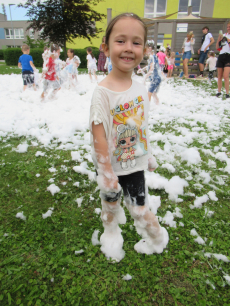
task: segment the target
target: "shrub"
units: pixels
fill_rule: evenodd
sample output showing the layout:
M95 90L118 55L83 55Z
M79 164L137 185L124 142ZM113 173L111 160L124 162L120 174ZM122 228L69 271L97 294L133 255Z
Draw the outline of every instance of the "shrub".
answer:
M23 54L20 48L7 48L9 49L2 50L6 64L7 65L13 65L17 66L19 57ZM34 65L37 67L42 67L43 63L42 55L43 51L43 49L35 48L31 49L30 50L30 54L33 58ZM87 57L86 49L74 49L74 53L79 57L81 61L80 68L87 68L87 64L86 55ZM92 47L93 51L93 53L95 56L98 61L99 52L99 49L94 47ZM60 57L60 59L64 60L64 52L61 52Z
M4 60L3 50L0 50L0 60Z

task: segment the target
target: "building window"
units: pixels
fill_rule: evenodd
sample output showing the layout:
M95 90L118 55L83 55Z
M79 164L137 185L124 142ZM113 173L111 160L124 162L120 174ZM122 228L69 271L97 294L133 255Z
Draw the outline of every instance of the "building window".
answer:
M145 18L151 18L163 16L166 14L166 8L167 0L145 0Z
M188 6L192 5L192 14L195 15L199 16L200 15L200 11L201 5L202 0L179 0L179 10L178 17L181 18L185 17L187 16Z
M33 29L29 29L29 34L30 38L34 39L34 30Z
M22 28L20 29L14 29L14 31L13 33L13 29L5 29L5 35L6 39L24 39L24 32Z

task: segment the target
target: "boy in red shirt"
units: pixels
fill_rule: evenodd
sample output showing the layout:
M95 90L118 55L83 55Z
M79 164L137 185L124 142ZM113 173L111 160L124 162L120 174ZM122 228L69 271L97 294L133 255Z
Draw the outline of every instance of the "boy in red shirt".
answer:
M60 85L58 76L56 74L56 67L55 60L59 57L60 53L60 48L58 45L54 44L52 44L51 47L51 53L52 53L46 65L46 66L48 69L48 70L45 74L44 81L43 86L44 84L43 90L43 94L42 92L41 98L44 99L47 92L48 87L52 87L52 92L50 96L50 98L53 98L58 90L60 89Z

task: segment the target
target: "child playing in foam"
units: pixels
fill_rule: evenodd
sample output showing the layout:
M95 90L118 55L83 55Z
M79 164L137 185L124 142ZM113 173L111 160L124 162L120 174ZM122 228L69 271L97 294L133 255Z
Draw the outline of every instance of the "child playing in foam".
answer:
M66 60L66 64L68 65L72 64L74 56L74 50L72 49L68 49L67 54L68 58Z
M56 94L56 92L60 89L60 85L58 76L56 74L56 67L55 60L59 57L60 53L60 48L58 45L54 44L52 44L51 47L51 52L50 56L46 65L47 71L45 74L44 78L43 87L43 91L41 97L42 100L44 100L45 96L47 93L49 87L53 88L52 89L52 92L50 96L50 98L53 98Z
M74 81L76 81L77 83L78 68L81 62L79 57L75 55L72 60L70 64L65 67L65 69L68 73L69 86L72 87L74 87Z
M153 171L157 166L156 160L151 154L148 132L148 122L149 100L145 87L131 78L133 69L139 65L144 55L147 30L143 22L137 15L127 13L116 16L107 26L104 48L105 56L110 57L114 69L96 87L92 99L90 113L90 123L92 154L93 160L98 174L97 181L99 186L102 205L101 217L105 231L100 238L102 252L109 258L119 261L124 257L125 253L123 249L123 238L118 224L124 224L126 220L124 209L120 206L121 198L121 189L123 189L125 205L133 218L137 231L143 238L133 247L137 252L147 254L162 253L168 242L168 234L165 228L160 226L156 217L149 209L147 200L148 196L144 174L145 170Z
M97 77L96 73L97 69L96 65L97 61L92 51L92 49L93 48L89 47L87 49L87 58L86 56L87 61L87 65L89 76L92 83L92 73L94 76L96 81L97 81Z
M172 77L173 70L175 67L175 52L171 52L171 53L169 57L168 59L167 57L168 69L168 73L167 77L169 78Z
M159 100L157 94L158 91L161 83L161 77L160 75L161 73L159 65L158 58L154 53L153 49L154 47L153 43L147 43L147 54L149 55L148 66L148 72L146 76L146 79L149 75L150 77L150 84L148 90L148 95L150 103L152 95L155 102L158 106L159 102Z
M23 46L22 44L22 49L23 55L20 56L18 62L18 67L22 69L23 87L23 91L25 91L27 87L27 85L33 85L35 91L36 89L36 87L34 81L34 73L36 70L36 68L33 63L33 59L31 55L29 55L30 51L30 47L28 45L24 44Z

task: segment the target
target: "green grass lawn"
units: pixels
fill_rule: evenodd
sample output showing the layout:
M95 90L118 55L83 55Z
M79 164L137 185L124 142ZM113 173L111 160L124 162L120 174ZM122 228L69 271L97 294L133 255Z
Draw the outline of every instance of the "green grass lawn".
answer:
M188 205L193 204L195 197L191 195L180 196L184 201L178 205L168 199L168 194L162 190L150 190L150 194L159 195L161 199L161 205L157 215L163 217L167 211L173 212L177 206L181 207L183 219L175 218L177 225L182 221L184 226L171 227L164 225L168 230L170 239L167 249L161 254L155 254L150 256L139 254L134 251L134 246L141 238L131 226L133 222L126 209L127 223L121 226L124 239L125 258L120 262L115 264L107 260L100 250L100 246L92 246L91 238L95 228L103 232L102 223L99 216L94 212L95 208L101 207L96 183L89 181L87 176L76 173L73 168L76 164L71 158L71 153L67 150L57 150L58 143L54 141L49 147L33 146L31 142L37 139L21 137L0 137L0 272L0 305L40 306L58 305L62 306L79 305L115 305L196 306L230 306L230 290L223 277L223 271L230 276L230 268L228 263L204 256L204 246L196 243L190 233L194 227L202 238L207 237L205 252L224 254L229 256L230 235L229 230L230 223L229 216L230 181L228 175L225 179L225 185L216 189L217 202L211 201L200 209L190 209ZM206 161L213 158L200 152L202 160L202 169L211 171L212 177L227 174L220 169L225 167L225 163L215 160L217 167L208 169ZM181 162L181 166L172 174L160 167L155 171L169 179L176 174L185 179L185 170L192 171L185 162ZM192 193L201 196L210 190L206 184L200 192L193 186L197 183L196 172L192 170L193 178L185 189L185 194ZM52 183L47 181L52 178L61 191L53 196L46 188ZM212 149L230 136L230 128L226 128L224 136L210 143ZM12 150L25 141L30 145L27 153L18 153ZM171 131L177 133L172 122L163 129L160 125L155 127L154 132ZM54 208L52 216L45 219L41 217L50 207ZM205 206L216 212L209 219L205 212ZM23 211L26 221L16 218L16 214ZM128 273L134 278L128 282L121 278ZM46 155L35 157L36 151L42 151ZM80 208L76 201L77 197L83 199ZM52 173L48 170L53 166L58 172ZM194 86L207 86L197 81ZM197 141L189 145L201 147ZM75 255L75 251L82 249L83 253ZM79 187L73 185L79 181ZM165 145L159 141L158 146ZM93 169L92 163L87 164Z

